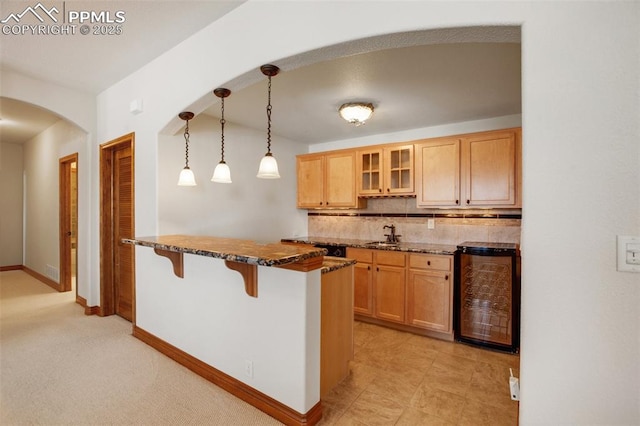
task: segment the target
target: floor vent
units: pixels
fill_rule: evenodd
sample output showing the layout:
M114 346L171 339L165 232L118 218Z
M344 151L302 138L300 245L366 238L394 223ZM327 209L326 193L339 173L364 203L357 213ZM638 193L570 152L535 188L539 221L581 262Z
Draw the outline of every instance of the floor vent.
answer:
M45 272L46 276L54 281L59 282L59 269L51 265L46 265Z

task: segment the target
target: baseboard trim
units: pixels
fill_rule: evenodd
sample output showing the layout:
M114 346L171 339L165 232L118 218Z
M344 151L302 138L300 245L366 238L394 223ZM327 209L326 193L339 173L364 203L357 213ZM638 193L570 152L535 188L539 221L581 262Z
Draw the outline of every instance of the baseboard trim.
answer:
M23 266L22 269L28 274L35 278L54 289L55 290L60 292L61 288L60 284L37 272L31 269L26 266Z
M146 331L134 325L132 335L182 365L221 388L287 425L314 425L319 422L322 416L322 407L320 401L306 413L301 414L259 391L236 379L220 371Z
M84 314L87 315L97 315L101 316L100 306L87 306L87 300L82 297L78 295L76 295L76 303L77 303L84 308Z
M0 266L0 272L16 270L22 270L24 266L20 265L10 265L8 266Z

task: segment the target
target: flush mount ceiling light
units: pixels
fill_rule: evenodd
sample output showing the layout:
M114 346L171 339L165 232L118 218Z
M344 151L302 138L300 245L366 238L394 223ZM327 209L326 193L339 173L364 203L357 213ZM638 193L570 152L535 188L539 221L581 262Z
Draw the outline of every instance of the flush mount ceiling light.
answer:
M191 112L181 112L178 117L186 121L186 125L184 133L185 143L185 165L184 169L180 172L178 184L180 186L196 186L195 178L193 173L189 167L188 157L189 141L189 122L195 115Z
M224 114L224 101L231 93L230 89L222 88L216 88L213 93L221 99L221 117L220 121L221 127L221 159L215 168L211 181L219 183L232 183L230 173L230 169L224 159L224 127L225 123Z
M346 103L340 106L339 113L342 118L348 122L357 126L363 125L371 116L374 110L374 106L370 103L360 102L354 102L352 103Z
M271 102L271 78L279 73L280 69L274 65L267 64L260 67L262 73L268 77L268 104L266 109L267 113L267 120L268 124L267 131L267 152L260 162L259 169L257 176L258 178L269 179L275 179L280 178L276 159L272 155L270 148L271 144L271 113L272 109Z

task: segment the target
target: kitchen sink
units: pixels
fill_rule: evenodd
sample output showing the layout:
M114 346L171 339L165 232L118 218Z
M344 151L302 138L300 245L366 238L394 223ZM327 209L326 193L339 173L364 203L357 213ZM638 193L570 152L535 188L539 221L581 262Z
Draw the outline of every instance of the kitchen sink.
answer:
M395 242L383 241L372 241L374 242L369 242L365 244L366 246L375 247L395 247L400 243Z

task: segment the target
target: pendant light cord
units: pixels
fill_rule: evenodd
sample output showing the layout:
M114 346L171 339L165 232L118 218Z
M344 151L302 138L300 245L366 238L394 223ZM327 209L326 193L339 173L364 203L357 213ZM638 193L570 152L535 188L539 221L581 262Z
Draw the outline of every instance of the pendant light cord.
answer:
M221 100L221 117L220 121L221 127L221 163L225 163L224 158L224 126L226 122L224 118L224 97L222 97Z
M267 153L270 154L271 138L271 113L272 109L271 102L271 77L269 74L268 79L268 104L266 109L267 113L268 124L267 133L267 146L268 148Z
M185 168L189 168L188 158L189 144L189 120L186 120L186 126L184 134L185 142Z

